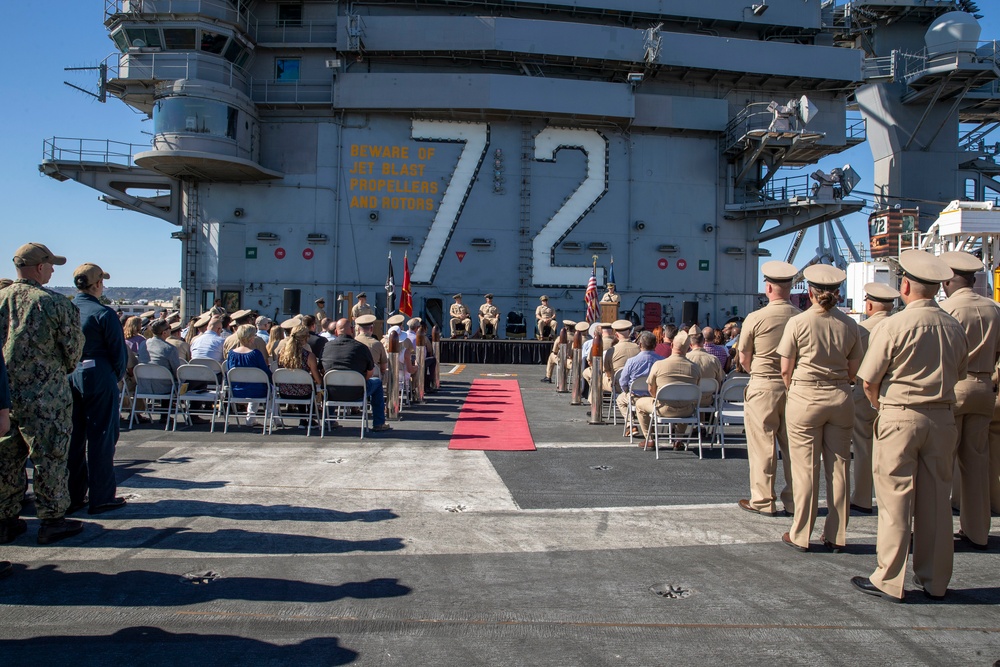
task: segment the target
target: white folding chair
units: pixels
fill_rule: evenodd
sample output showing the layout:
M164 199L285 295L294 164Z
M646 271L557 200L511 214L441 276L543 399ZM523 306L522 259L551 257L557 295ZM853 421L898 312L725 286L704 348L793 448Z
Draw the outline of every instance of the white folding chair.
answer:
M359 421L361 429L361 439L363 439L370 414L370 408L368 401L366 379L362 374L355 371L345 370L329 370L324 377L324 395L321 428L321 437L325 437L325 429L328 420L347 421ZM360 416L354 416L350 413L353 408L360 408Z
M211 367L200 364L184 364L178 368L177 373L179 387L174 416L174 430L176 430L178 418L183 417L188 424L192 423L192 416L207 417L211 420L211 432L214 432L216 417L221 413L221 405L224 398L219 380L215 372ZM210 409L195 406L194 403L211 403ZM194 384L205 384L204 388L198 389L190 388Z
M311 435L311 427L315 413L315 407L316 389L311 374L303 369L292 369L280 368L272 374L272 381L275 387L270 418L268 422L268 432L272 433L275 419L281 419L282 426L286 417L293 418L300 417L300 415L284 415L280 409L284 406L308 406L306 436ZM298 397L287 397L281 395L278 389L278 385L296 385L307 386L309 390L308 396Z
M698 409L699 418L703 428L710 434L709 444L711 449L714 449L715 437L715 422L720 384L715 378L702 378L699 383L699 387L701 391L702 400L699 404ZM710 402L707 406L702 404L706 397L710 397ZM722 451L722 458L724 458L724 448Z
M623 436L628 435L630 444L633 444L633 438L632 431L638 424L635 413L635 401L641 396L647 395L648 391L648 374L637 378L632 381L628 390L628 411L623 432Z
M224 433L228 432L228 427L231 410L235 406L237 410L235 416L239 419L241 414L238 408L242 405L248 405L248 410L255 404L263 403L262 434L266 434L267 432L272 400L272 385L267 375L262 369L254 367L233 367L227 373L227 383L224 391L225 397L225 410ZM246 398L234 396L233 382L244 384L258 384L266 386L266 396L262 398ZM255 409L253 417L257 417Z
M156 414L167 416L164 430L168 430L174 409L177 387L174 377L170 370L157 364L140 363L132 370L136 381L136 388L133 397L129 421L129 430L133 428L138 400L145 400L144 408L140 412L149 416ZM169 384L169 391L165 392L154 390ZM161 405L166 400L166 406ZM158 400L161 404L157 405Z
M693 431L684 438L691 441L697 438L699 450L699 458L702 458L702 442L697 408L701 395L700 387L695 384L679 382L666 384L658 389L655 397L650 427L653 431L655 452L658 459L661 426L667 426L666 436L670 441L675 439L674 426L689 425ZM666 417L659 414L660 406L673 403L691 403L691 413L686 416Z
M724 458L725 434L725 426L736 425L745 425L744 413L745 393L749 380L749 376L743 375L737 375L726 379L719 390L716 414L716 427Z
M610 388L604 390L602 398L602 409L605 421L611 420L614 425L617 425L617 420L618 412L616 400L618 395L622 392L622 388L620 387L621 369L614 373Z
M126 409L126 402L127 400L130 407L134 401L131 390L130 392L127 382L123 380L118 383L120 393L119 410L119 418L122 419L121 415Z
M205 366L213 370L216 374L220 385L220 389L225 390L226 384L226 371L221 363L211 358L201 357L194 357L187 363L192 364Z

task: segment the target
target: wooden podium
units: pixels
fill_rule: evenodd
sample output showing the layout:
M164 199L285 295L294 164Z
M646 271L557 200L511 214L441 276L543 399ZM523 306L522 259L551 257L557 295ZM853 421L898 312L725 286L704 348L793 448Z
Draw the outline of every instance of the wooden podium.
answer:
M620 303L606 302L599 303L600 309L600 321L604 323L611 323L619 319L618 313Z

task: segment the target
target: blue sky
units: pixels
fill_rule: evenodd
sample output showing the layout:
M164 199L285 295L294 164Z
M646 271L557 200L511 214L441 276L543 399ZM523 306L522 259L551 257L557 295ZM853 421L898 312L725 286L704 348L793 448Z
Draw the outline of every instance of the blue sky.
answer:
M0 9L0 18L9 30L1 48L7 53L7 62L8 92L0 109L0 127L4 128L3 159L0 163L0 189L4 204L0 213L4 232L0 237L0 258L10 258L18 246L27 241L41 242L69 259L66 267L57 268L52 285L70 285L72 268L84 262L96 262L111 274L110 286L177 287L179 279L180 243L169 238L174 227L159 219L110 208L98 200L98 191L71 181L61 183L39 174L37 167L41 159L43 140L52 137L107 139L148 146L152 124L115 98L104 104L64 85L63 80L96 90L96 72L63 72L64 67L96 66L115 49L103 25L105 0L50 0L30 2L5 1ZM871 193L871 155L866 144L819 163L825 171L849 162L863 178L857 189ZM1000 11L981 20L983 39L1000 39ZM866 240L865 215L857 214L844 220L855 242ZM812 256L817 240L814 231L808 235L796 260L801 264ZM774 257L783 257L790 240L780 239L770 244ZM13 266L0 259L0 276L14 277ZM993 2L980 2L983 9Z

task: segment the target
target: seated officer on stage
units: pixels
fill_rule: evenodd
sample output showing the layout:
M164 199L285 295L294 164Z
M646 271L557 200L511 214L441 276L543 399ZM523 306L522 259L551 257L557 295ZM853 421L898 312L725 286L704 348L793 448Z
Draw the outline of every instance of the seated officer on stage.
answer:
M556 329L555 321L555 310L549 307L549 297L543 294L540 298L541 305L538 306L535 311L537 335L538 339L542 340L554 338Z
M471 321L470 313L468 309L462 302L462 294L458 293L452 297L455 302L450 307L449 313L451 318L450 323L451 337L456 338L460 336L465 337L469 336Z
M478 315L479 319L481 336L484 338L496 338L497 334L497 328L499 317L499 309L493 305L493 294L485 294L486 303L480 306Z

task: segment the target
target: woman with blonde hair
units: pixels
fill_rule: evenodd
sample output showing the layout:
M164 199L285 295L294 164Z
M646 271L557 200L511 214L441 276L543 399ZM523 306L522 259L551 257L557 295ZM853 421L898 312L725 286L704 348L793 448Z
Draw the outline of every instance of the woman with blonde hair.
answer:
M846 278L845 272L833 266L817 264L806 268L804 274L812 307L788 320L777 350L781 357L781 375L787 389L786 420L795 512L790 530L782 536L783 543L799 551L808 551L811 535L818 513L820 458L824 461L828 512L821 541L826 548L838 554L844 548L849 510L849 471L854 420L854 403L850 383L854 381L863 354L858 324L836 308L840 296L839 287Z
M269 330L269 338L266 347L268 355L268 361L277 363L278 359L278 354L277 350L280 344L285 338L285 331L278 323L273 323Z
M150 359L146 345L146 340L141 331L142 327L140 318L135 316L130 316L125 322L123 326L123 331L126 347L136 355L139 363L149 363Z
M309 335L309 329L302 325L298 325L293 328L281 349L278 359L279 366L284 368L308 370L317 388L323 384L319 373L317 360L308 343ZM278 384L277 388L280 395L284 397L297 398L308 396L310 392L307 387L300 385Z
M238 327L236 334L239 343L227 355L227 369L238 367L251 367L258 368L264 371L270 380L271 374L269 364L260 351L253 346L257 330L254 325L245 324ZM232 386L233 397L242 398L266 399L268 393L266 384L260 383L234 382ZM261 401L255 401L248 404L247 421L248 426L254 426L254 417Z

